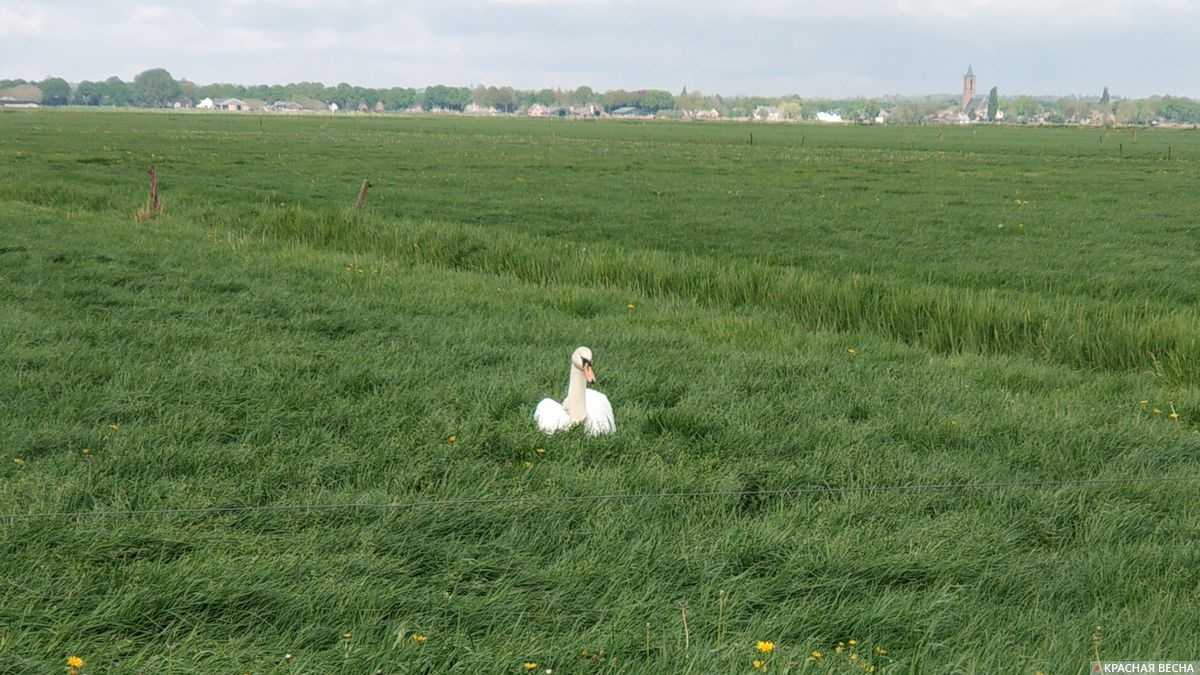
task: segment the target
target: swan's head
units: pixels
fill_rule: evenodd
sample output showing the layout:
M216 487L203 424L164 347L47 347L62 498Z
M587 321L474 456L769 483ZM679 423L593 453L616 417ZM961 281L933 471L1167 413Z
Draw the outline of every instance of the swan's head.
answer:
M573 367L580 370L586 378L587 382L591 383L595 381L592 359L593 359L592 351L586 347L580 347L573 352L571 360Z

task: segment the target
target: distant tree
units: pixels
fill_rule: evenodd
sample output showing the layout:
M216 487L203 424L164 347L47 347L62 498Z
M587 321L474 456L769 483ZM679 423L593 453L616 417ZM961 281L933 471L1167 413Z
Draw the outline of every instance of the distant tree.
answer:
M987 106L987 117L988 121L995 121L999 106L999 100L997 87L993 86L989 92Z
M61 78L55 77L51 77L42 81L38 85L42 92L42 103L51 106L59 106L69 104L71 97L71 89L69 84Z
M443 85L437 85L425 88L423 105L428 110L441 109L462 111L471 101L471 89L464 87L450 87Z
M1099 103L1102 105L1107 105L1110 101L1110 95L1109 90L1107 86L1103 87L1103 92L1100 98Z
M569 96L569 101L575 105L581 105L596 102L597 96L590 86L578 86Z
M1117 123L1124 124L1130 124L1143 122L1139 115L1139 107L1137 102L1127 99L1116 102L1113 106L1115 119Z
M102 91L101 104L113 106L128 106L134 104L134 93L129 85L116 76L111 76L102 83Z
M675 103L674 96L669 92L661 90L648 90L640 93L637 103L638 107L654 112L675 108Z
M621 107L631 106L636 104L636 97L633 93L619 89L606 91L602 96L601 100L603 107L610 112Z
M879 115L882 109L878 101L874 100L868 100L863 103L862 112L863 117L869 122L873 122Z
M72 101L75 105L94 106L99 105L104 95L104 84L90 81L82 81L76 88Z
M170 105L181 97L182 91L180 85L170 74L167 70L160 68L155 68L141 72L134 78L133 87L142 104L151 107L165 107Z
M516 91L512 87L506 86L497 88L493 105L500 111L508 113L512 113L516 111L518 107L518 103Z
M556 97L554 90L548 89L542 89L537 92L534 99L536 103L546 106L551 106L555 104Z
M196 99L197 85L194 83L185 79L179 81L180 93L181 97L194 102ZM279 99L271 99L275 101Z

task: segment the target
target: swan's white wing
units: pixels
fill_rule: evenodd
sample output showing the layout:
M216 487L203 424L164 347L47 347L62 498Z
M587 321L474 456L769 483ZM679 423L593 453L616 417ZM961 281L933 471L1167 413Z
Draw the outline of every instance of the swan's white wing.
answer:
M589 388L585 393L586 418L584 423L586 432L590 435L608 434L614 432L616 427L613 410L608 398L602 393Z
M549 398L545 398L537 406L534 413L534 419L539 429L546 434L551 434L571 427L571 419L562 404Z

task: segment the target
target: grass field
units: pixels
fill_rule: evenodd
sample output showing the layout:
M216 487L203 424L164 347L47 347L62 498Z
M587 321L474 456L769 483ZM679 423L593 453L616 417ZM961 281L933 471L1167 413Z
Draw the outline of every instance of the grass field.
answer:
M1154 130L892 128L124 113L0 113L0 673L65 672L67 655L84 657L86 673L474 673L630 673L754 673L754 658L772 673L1086 673L1091 659L1200 659L1200 498L1200 341L1199 132ZM594 348L599 388L613 400L619 432L606 438L539 435L529 418L538 399L563 394L567 355L581 343ZM158 166L166 212L137 224L151 162ZM365 212L348 209L363 178L373 183ZM1022 483L972 489L881 489L964 483Z

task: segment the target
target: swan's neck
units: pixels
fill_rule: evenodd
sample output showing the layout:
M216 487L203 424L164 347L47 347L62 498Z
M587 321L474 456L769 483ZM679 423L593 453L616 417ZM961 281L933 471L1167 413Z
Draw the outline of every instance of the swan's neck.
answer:
M587 381L582 371L573 365L570 367L569 384L564 406L571 420L576 423L583 421L586 417L586 401L585 394L587 386Z

